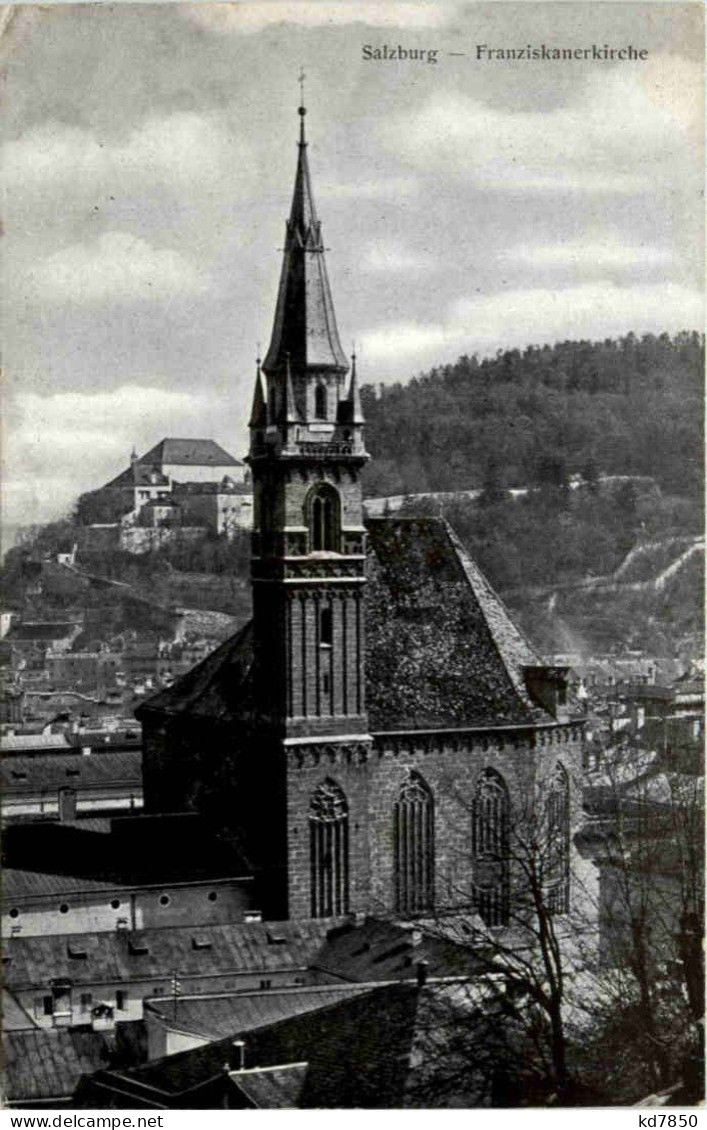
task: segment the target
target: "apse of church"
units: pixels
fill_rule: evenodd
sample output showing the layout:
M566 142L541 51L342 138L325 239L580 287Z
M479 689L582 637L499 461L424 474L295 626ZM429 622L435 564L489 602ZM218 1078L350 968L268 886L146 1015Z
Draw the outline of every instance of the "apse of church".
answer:
M553 813L555 846L550 880L557 914L569 908L571 836L580 812L582 721L566 694L566 670L546 668L445 521L429 518L364 520L361 476L367 460L355 357L347 360L340 342L309 169L304 108L300 108L297 165L270 346L257 366L250 422L254 512L252 555L253 621L188 675L139 709L145 735L145 802L148 812L183 807L204 811L253 861L262 909L267 917L337 917L351 912L390 913L405 919L472 904L490 927L507 923L515 884L507 839L515 814L537 803Z

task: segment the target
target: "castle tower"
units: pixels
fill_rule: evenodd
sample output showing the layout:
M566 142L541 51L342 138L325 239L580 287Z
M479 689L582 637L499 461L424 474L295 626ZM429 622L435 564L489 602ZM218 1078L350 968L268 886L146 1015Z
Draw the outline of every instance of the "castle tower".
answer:
M291 764L308 756L321 757L323 744L354 742L359 752L369 743L364 687L364 638L365 534L362 509L361 472L367 458L354 355L351 370L341 347L326 268L322 233L313 198L304 127L305 109L301 106L297 167L271 341L264 361L258 365L251 418L250 462L254 492L254 525L252 563L254 679L254 717L274 779L281 779L288 812L287 843L282 845L281 859L287 858L289 916L343 912L348 909L348 878L325 874L321 899L311 892L310 872L300 874L293 820L309 860L307 813L298 813ZM336 872L336 848L322 845L329 866Z

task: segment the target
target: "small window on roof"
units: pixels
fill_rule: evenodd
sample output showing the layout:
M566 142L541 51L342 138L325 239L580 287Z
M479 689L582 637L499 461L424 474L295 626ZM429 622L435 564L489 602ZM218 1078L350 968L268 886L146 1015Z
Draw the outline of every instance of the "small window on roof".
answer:
M27 772L13 769L11 772L13 778L20 780L26 780L28 776Z
M269 945L283 945L287 943L287 939L285 935L274 930L267 930L267 941Z
M83 944L74 942L75 943L70 942L67 946L67 951L69 958L76 959L87 959L87 950Z
M80 769L76 768L67 768L66 771L66 775L70 777L76 777L80 775Z
M133 955L146 955L150 953L149 945L144 940L137 938L131 938L128 943L129 953Z
M202 935L196 935L192 937L192 948L195 950L207 950L212 948L212 940L206 936Z

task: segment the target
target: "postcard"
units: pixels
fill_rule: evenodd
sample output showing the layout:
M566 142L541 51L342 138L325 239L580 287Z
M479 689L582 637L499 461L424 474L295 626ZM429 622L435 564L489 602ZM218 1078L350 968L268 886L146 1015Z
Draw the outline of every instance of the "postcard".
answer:
M360 1109L536 1112L551 1107L696 1107L704 1100L704 832L703 751L704 39L702 6L678 2L378 0L246 0L242 2L13 4L3 14L4 339L2 695L6 1104L21 1111L143 1111L146 1126L170 1111Z

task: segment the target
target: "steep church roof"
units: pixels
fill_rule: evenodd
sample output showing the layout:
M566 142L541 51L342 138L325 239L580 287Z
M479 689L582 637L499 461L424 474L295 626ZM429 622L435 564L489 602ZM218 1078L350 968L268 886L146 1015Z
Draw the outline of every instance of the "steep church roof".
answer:
M314 203L304 131L304 108L300 107L301 127L295 183L289 219L287 223L282 267L271 342L263 366L266 373L283 370L289 355L293 369L300 372L308 367L347 372L348 364L340 343L325 261L321 227Z
M539 664L538 656L513 623L505 606L444 521L437 518L407 519L389 518L368 520L369 549L365 603L366 617L366 700L371 732L513 725L553 721L550 715L532 701L525 687L523 668ZM153 712L247 723L251 706L253 649L250 623L172 686L147 700L136 712L140 718Z

